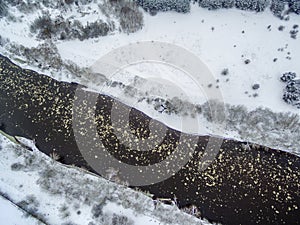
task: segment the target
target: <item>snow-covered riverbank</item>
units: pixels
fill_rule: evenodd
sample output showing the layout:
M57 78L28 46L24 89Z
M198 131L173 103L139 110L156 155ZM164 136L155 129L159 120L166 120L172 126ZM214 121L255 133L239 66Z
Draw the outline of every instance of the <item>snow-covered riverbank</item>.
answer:
M37 150L35 146L27 142L32 151L25 149L19 145L12 142L0 133L0 151L2 156L0 160L0 189L1 195L5 195L13 202L35 217L47 224L57 225L66 224L90 225L95 224L110 224L137 225L142 224L149 225L164 224L193 225L191 224L209 225L210 223L196 218L182 212L175 206L169 206L159 203L157 208L154 210L154 204L151 198L142 193L132 190L127 187L116 184L80 169L60 164ZM20 218L18 222L22 221L22 224L36 224L36 220L30 218L26 219ZM6 208L0 212L7 212L13 206L1 200L1 207ZM12 219L7 213L6 218L2 214L0 218L5 218L5 225L15 224Z

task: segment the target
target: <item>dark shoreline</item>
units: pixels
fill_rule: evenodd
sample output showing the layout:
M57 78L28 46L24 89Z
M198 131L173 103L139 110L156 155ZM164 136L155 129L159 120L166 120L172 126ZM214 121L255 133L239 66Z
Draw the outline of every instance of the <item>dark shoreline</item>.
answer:
M204 172L198 172L199 162L203 155L203 151L208 141L209 136L198 136L198 142L191 159L178 173L166 180L156 184L141 187L142 190L149 191L157 196L173 198L175 194L181 207L192 203L200 209L202 216L210 220L224 224L264 224L300 224L300 158L289 153L260 146L256 148L246 149L242 147L245 143L232 140L224 140L216 159ZM72 111L75 95L78 84L72 83L59 82L30 70L24 70L14 64L7 58L0 54L0 121L1 129L12 136L23 136L35 140L39 149L49 155L53 151L59 154L63 163L86 167L94 172L87 164L80 152L77 145L72 127ZM128 149L117 139L112 129L106 129L111 125L110 114L112 105L116 100L99 94L95 113L90 120L97 122L97 131L105 147L116 158L131 165L146 165L156 163L163 160L172 153L181 134L178 130L168 129L168 134L161 143L162 149L155 148L151 151L141 152ZM151 118L133 108L130 113L129 121L131 130L135 132L138 137L147 139L151 135L147 126ZM91 148L91 153L93 146L87 144L87 148ZM91 94L86 92L87 97Z

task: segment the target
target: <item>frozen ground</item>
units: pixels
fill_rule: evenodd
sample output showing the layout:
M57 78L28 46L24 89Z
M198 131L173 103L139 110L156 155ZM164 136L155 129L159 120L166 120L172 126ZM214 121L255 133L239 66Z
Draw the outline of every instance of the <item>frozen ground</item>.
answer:
M140 225L173 224L184 225L199 224L208 225L209 223L198 219L182 212L175 206L168 206L159 203L156 209L151 198L146 195L123 186L121 186L77 168L69 167L54 161L36 149L31 141L21 141L32 148L32 152L12 142L0 133L0 150L1 154L0 165L0 194L6 196L11 202L0 198L1 218L0 224L10 225L15 224L37 224L35 219L31 218L23 218L21 211L16 208L11 201L41 221L47 224L74 224L82 225L105 224ZM15 215L13 218L10 213Z
M197 56L208 66L214 77L214 82L205 82L201 83L202 92L194 83L189 75L172 67L156 63L143 63L131 65L113 76L113 80L132 86L137 90L130 94L126 88L108 87L110 83L97 76L73 76L61 71L42 70L42 72L51 76L58 80L73 81L86 85L89 89L109 94L159 120L172 127L192 133L220 135L241 140L250 141L299 154L300 144L299 145L300 110L285 103L282 99L284 84L279 79L282 73L289 71L293 71L300 74L300 39L294 39L290 37L290 32L295 25L300 25L300 17L291 13L289 21L281 20L276 17L268 10L259 13L242 11L235 9L224 9L211 11L193 5L189 14L179 14L174 12L158 13L155 17L144 13L144 26L142 30L129 35L115 31L112 35L94 39L65 41L54 41L63 60L70 60L82 67L90 67L100 58L116 48L132 43L144 41L161 41L170 43L183 47ZM202 104L207 100L206 91L212 92L216 90L221 91L223 99L226 104L228 125L225 130L219 129L218 125L209 122L205 116L199 114L196 118L184 117L180 115L169 115L161 113L154 109L153 104L145 103L145 97L169 99L176 96L195 104ZM40 42L29 31L28 26L41 12L33 13L29 18L15 10L16 18L22 18L22 22L8 22L4 19L0 20L0 26L3 32L2 36L13 42L29 47L36 47ZM98 18L105 20L104 16L91 10L81 15L77 12L66 12L68 18L72 18L72 14L81 21ZM193 122L197 119L200 124L198 130L189 130L189 126L182 127L182 123ZM174 88L167 87L161 84L162 79L165 84L169 82ZM39 71L36 65L27 65L27 67ZM239 105L243 106L241 111L231 108ZM222 75L223 69L228 69L228 74ZM251 87L259 83L259 88L255 90ZM249 59L248 64L244 62Z

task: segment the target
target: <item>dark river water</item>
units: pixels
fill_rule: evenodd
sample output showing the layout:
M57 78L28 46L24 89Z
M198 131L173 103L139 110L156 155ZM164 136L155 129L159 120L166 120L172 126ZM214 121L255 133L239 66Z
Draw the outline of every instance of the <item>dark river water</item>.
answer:
M231 225L242 224L265 224L300 224L300 160L297 156L284 152L259 146L255 148L243 148L244 143L233 140L224 140L216 158L204 171L199 170L199 163L203 156L205 147L209 140L209 136L197 136L197 143L193 146L194 150L189 161L176 173L167 179L158 183L139 187L143 190L148 191L159 197L171 198L175 195L180 206L193 204L198 207L203 217L213 221ZM57 152L61 157L61 162L85 167L96 173L82 155L78 147L78 137L75 141L72 117L74 101L82 101L77 113L81 122L76 125L80 135L79 142L82 141L87 153L94 154L96 145L101 144L114 158L131 165L145 166L155 164L167 158L179 144L182 133L178 131L168 128L165 136L159 144L149 151L138 151L127 146L115 135L116 127L112 127L111 114L112 107L117 101L107 96L99 94L95 105L89 104L91 92L82 91L84 98L77 98L76 91L80 87L74 83L59 82L53 79L30 70L25 70L12 63L8 58L0 55L0 128L10 135L23 136L35 140L39 149L47 154ZM137 110L131 109L128 122L131 132L141 139L148 139L152 135L149 128L150 118ZM99 137L94 143L83 142L88 139L87 123L94 123Z

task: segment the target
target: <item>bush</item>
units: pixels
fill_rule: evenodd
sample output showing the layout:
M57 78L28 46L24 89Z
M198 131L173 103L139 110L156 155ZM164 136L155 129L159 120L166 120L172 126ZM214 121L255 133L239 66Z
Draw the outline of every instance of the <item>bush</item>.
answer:
M114 225L132 225L135 223L127 217L125 216L114 214L113 213L112 222L111 224Z
M38 33L38 37L42 39L48 39L52 37L55 33L54 26L54 24L48 12L47 12L42 16L41 16L34 20L30 27L30 31L34 33Z
M69 5L69 4L73 4L74 2L74 0L65 0L65 3Z
M25 166L19 163L15 163L11 165L11 170L14 171L19 171L23 169L24 167Z
M105 204L96 204L98 205L94 205L92 209L93 218L98 218L103 214L103 210L102 212L104 205Z
M0 46L3 46L10 42L11 41L7 38L3 38L0 34Z

